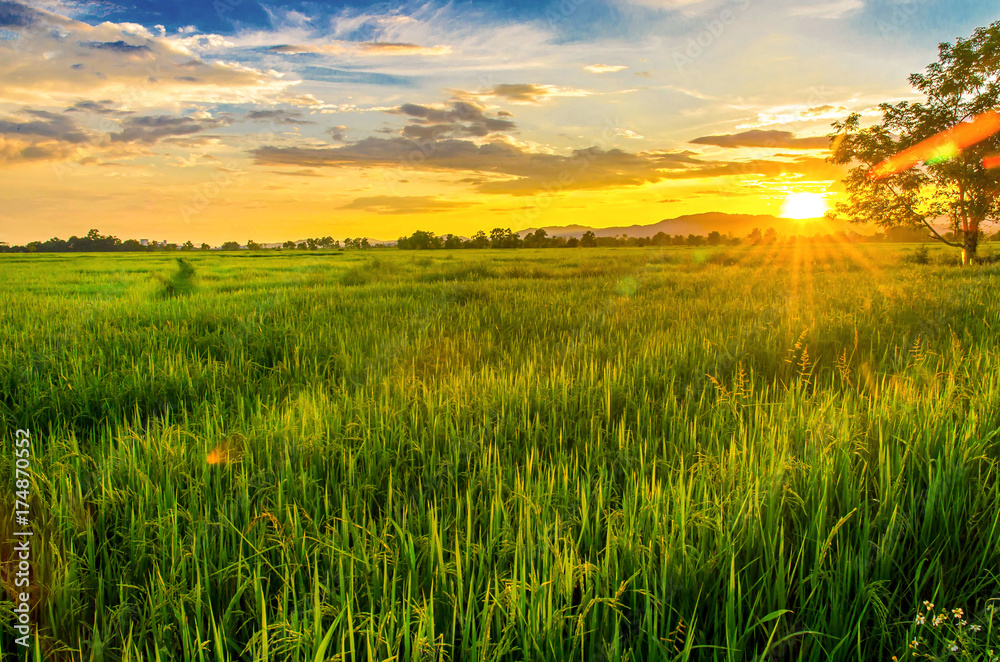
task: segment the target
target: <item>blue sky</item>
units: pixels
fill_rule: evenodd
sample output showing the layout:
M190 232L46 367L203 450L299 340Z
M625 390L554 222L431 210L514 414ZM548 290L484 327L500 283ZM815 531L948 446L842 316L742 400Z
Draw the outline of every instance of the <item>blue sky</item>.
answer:
M236 0L101 2L52 0L24 3L0 3L0 162L14 196L0 213L0 241L84 233L90 226L129 237L137 234L218 241L244 234L266 241L321 235L391 238L418 228L469 235L477 229L580 222L610 226L712 210L776 214L788 195L806 193L835 199L843 171L825 161L824 139L833 121L855 111L874 121L878 102L914 98L906 78L936 59L936 47L1000 18L990 3L923 0L565 0L558 2L345 3Z

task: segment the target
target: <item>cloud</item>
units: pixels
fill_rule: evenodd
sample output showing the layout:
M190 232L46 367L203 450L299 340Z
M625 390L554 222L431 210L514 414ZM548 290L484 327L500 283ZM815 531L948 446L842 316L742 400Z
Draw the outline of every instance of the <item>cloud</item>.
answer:
M72 117L43 110L25 109L20 114L31 118L26 120L18 118L0 119L0 166L6 166L25 161L39 161L67 159L80 153L93 142L95 135L79 126Z
M227 102L254 103L280 94L299 81L276 72L259 71L238 62L203 61L182 44L172 39L155 35L139 24L105 22L94 25L16 3L0 1L0 24L19 27L17 47L12 56L0 58L0 102L51 106L72 103L80 98L113 98L123 107L155 107L167 104Z
M830 140L826 137L795 138L793 132L774 130L750 130L743 133L705 136L689 141L694 144L710 145L729 148L748 147L785 149L828 149Z
M223 124L222 120L218 120L168 115L157 115L153 116L128 117L123 122L123 130L110 136L112 142L122 142L148 144L152 144L164 139L180 136L188 136Z
M762 177L771 178L790 175L797 175L810 180L838 180L843 178L846 173L845 167L832 164L822 158L804 157L793 161L756 160L737 162L704 162L698 167L681 170L674 170L666 173L665 179L691 179L729 177Z
M40 110L26 109L23 113L35 119L21 122L14 120L0 120L0 135L6 136L39 138L52 139L73 144L78 144L90 142L91 136L77 125L72 119L64 115Z
M667 171L704 165L688 152L669 152L631 153L621 150L596 147L575 150L568 156L530 152L524 148L499 139L480 144L467 140L447 139L426 143L404 137L384 138L371 137L340 147L290 147L264 146L251 151L256 164L273 166L390 168L477 173L482 177L473 183L480 192L516 195L529 195L542 191L564 191L633 186L663 180Z
M456 91L456 97L460 98L481 100L495 98L501 98L515 103L532 104L537 104L553 97L579 97L588 96L593 93L585 90L549 85L526 83L518 84L499 84L485 91L478 92L462 91Z
M847 116L849 109L844 105L823 104L819 106L809 106L799 105L776 107L757 113L755 120L737 125L736 129L746 129L777 125L785 125L804 122L816 122L826 120L841 119ZM877 105L861 109L862 115L879 114ZM859 103L866 103L862 99Z
M13 28L22 28L31 26L36 23L39 19L44 18L44 13L22 4L14 2L0 1L0 27Z
M448 105L441 107L408 103L403 104L391 112L408 116L412 122L401 130L404 137L419 140L436 140L447 137L471 136L484 137L494 133L512 131L516 128L515 122L505 117L491 117L487 115L483 106L464 100L452 100Z
M93 49L110 51L127 54L151 54L152 50L147 44L135 45L130 44L122 40L111 42L102 42L98 41L80 42L80 46Z
M301 125L316 124L313 121L304 119L305 115L301 111L280 109L262 110L249 112L246 116L246 120L268 122L274 124L292 124Z
M450 210L460 208L469 207L473 203L442 200L432 196L389 196L381 195L375 196L360 197L339 208L342 209L370 211L382 214L402 214L425 213Z
M72 105L64 109L64 112L87 112L102 115L122 115L129 114L134 111L123 111L113 107L114 101L109 99L99 101L87 100L79 100Z
M819 2L810 2L802 6L797 6L788 10L789 15L825 19L839 19L864 7L864 0L828 0Z
M424 46L415 43L399 42L359 42L340 41L320 44L284 44L271 47L269 51L274 53L295 54L369 55L376 56L380 55L389 56L442 56L451 54L452 48L444 45Z
M623 65L592 64L594 65L590 65L584 66L583 69L589 72L598 74L605 73L611 73L620 71L628 68L627 66Z

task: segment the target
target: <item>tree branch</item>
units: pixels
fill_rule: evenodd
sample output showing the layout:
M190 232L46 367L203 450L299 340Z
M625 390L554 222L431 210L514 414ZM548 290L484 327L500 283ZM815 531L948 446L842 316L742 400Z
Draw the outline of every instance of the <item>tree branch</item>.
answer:
M963 248L963 244L959 244L949 241L941 236L925 218L925 217L913 211L911 207L891 185L887 183L886 188L903 204L910 215L919 219L922 224L932 233L932 237L941 242L949 246L957 248Z

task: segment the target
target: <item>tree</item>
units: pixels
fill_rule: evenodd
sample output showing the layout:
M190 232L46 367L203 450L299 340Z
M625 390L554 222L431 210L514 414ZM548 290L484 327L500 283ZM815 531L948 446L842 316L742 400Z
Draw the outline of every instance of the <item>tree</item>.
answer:
M596 247L597 243L596 240L596 236L593 231L587 230L589 231L584 232L581 238L580 243L581 247Z
M490 231L490 248L499 248L503 247L505 235L504 229L498 227Z
M282 247L286 249L295 249L296 245L295 241L291 240L288 240L283 243Z
M262 250L262 245L252 240L247 240L247 249L253 251Z
M195 249L195 247L192 241L189 240L183 244L182 249L182 250L187 251L191 251Z
M760 244L763 238L763 236L759 228L754 227L747 237L749 243L755 245Z
M470 243L471 248L481 249L489 247L489 238L484 231L478 231L473 237Z
M238 242L233 241L229 241L222 244L221 250L226 251L230 251L239 250L240 246Z
M210 250L211 248L211 246L207 243L205 243L203 242L200 247L201 250Z
M974 261L982 223L1000 220L1000 169L985 168L984 158L1000 151L1000 138L996 133L964 148L949 141L949 136L942 137L941 144L919 159L923 163L901 171L876 166L893 156L943 132L955 128L984 113L993 113L1000 107L1000 22L977 29L970 38L939 44L938 61L928 66L925 74L911 74L910 87L926 96L925 102L881 103L882 121L862 130L858 113L851 114L845 121L833 123L833 163L855 164L844 181L849 201L837 204L835 211L858 223L873 223L883 228L899 226L923 228L931 238L962 250L963 265ZM946 217L954 238L939 233L933 222Z
M723 238L720 232L716 231L713 231L708 234L707 243L712 246L716 246L722 243Z

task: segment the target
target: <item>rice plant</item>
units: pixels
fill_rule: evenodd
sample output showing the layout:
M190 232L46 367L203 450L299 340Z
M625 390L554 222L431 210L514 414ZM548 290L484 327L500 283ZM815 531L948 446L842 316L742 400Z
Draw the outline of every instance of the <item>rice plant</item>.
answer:
M725 247L696 260L688 248L457 252L422 263L400 253L323 255L192 255L200 287L163 299L149 276L171 264L164 255L4 256L0 263L0 409L5 427L0 476L12 476L14 430L30 427L34 441L33 526L40 548L31 585L38 660L892 660L917 636L913 617L925 600L979 614L998 594L1000 559L1000 385L998 273L994 268L912 264L893 246ZM1 609L11 609L11 546L0 547ZM8 618L2 619L0 660L21 659ZM14 528L6 506L0 519L4 542ZM0 482L3 504L13 503L11 480Z

